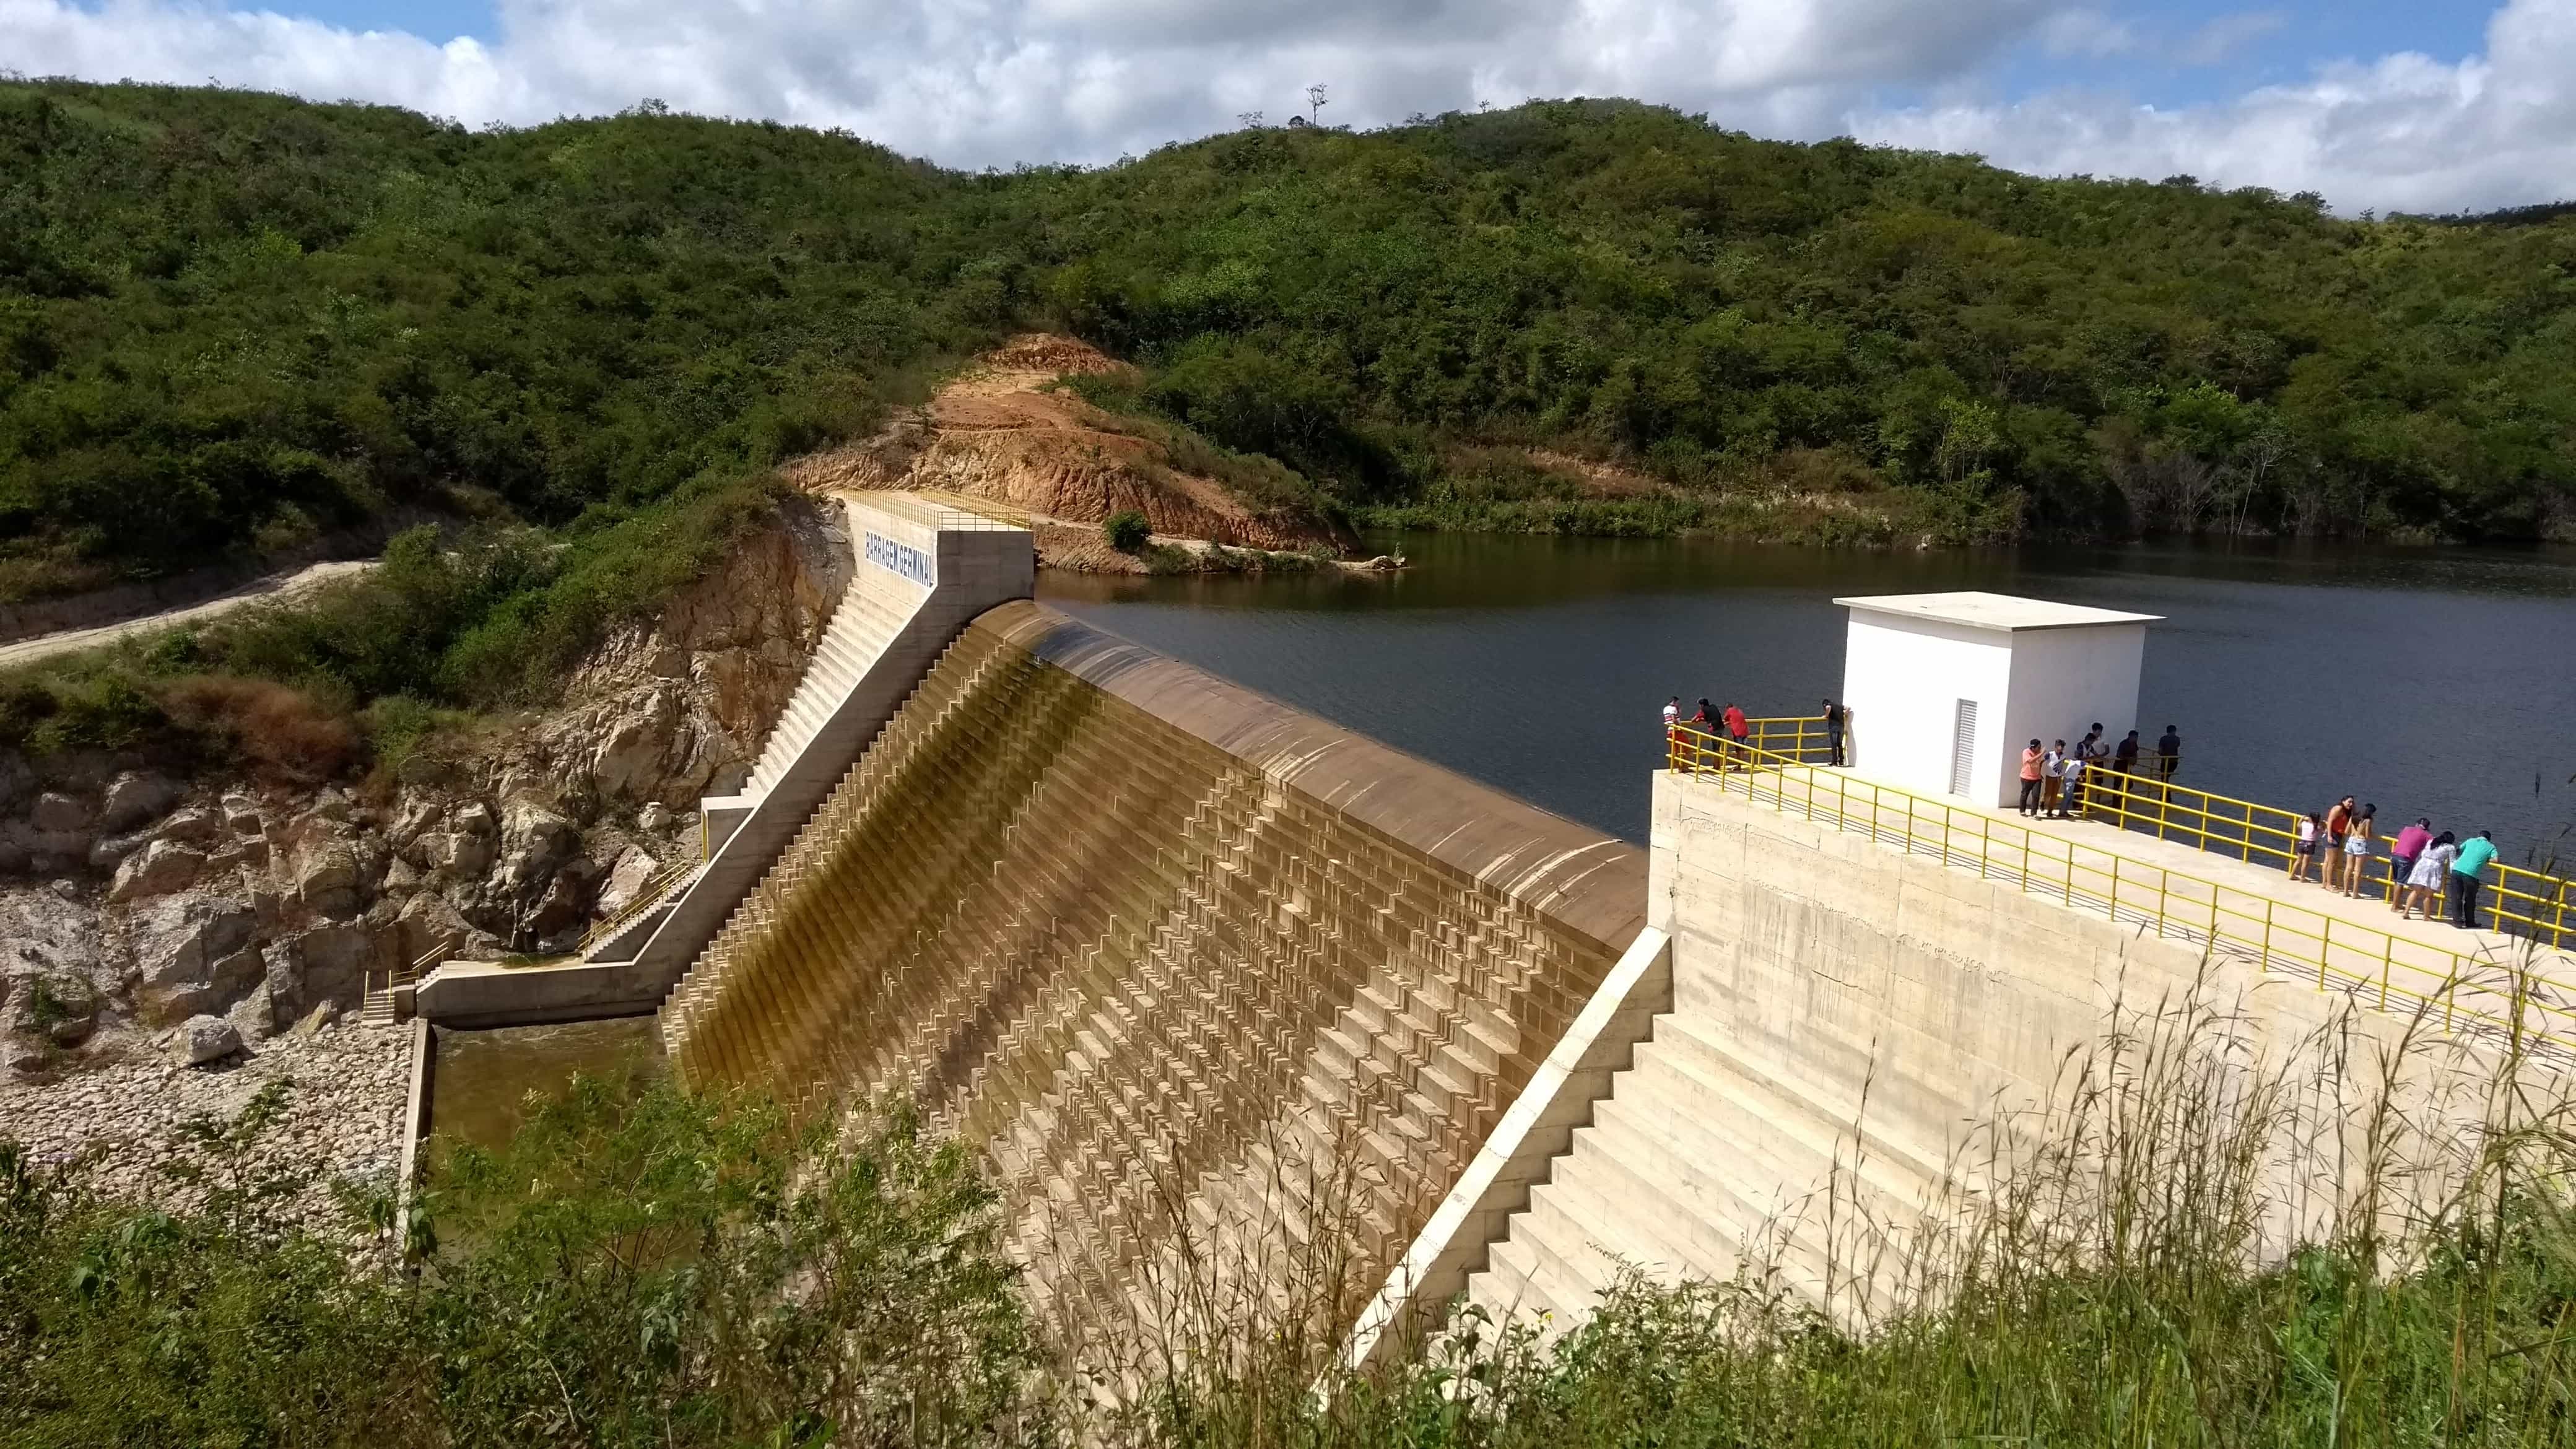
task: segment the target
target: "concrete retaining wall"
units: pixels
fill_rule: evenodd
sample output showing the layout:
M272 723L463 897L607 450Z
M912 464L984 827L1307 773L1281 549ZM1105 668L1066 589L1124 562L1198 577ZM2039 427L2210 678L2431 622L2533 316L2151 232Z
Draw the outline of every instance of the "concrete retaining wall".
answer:
M1950 1218L2050 1125L2040 1113L2063 1102L2072 1063L2102 1048L2116 1021L2132 1034L2191 1012L2224 1041L2227 1080L2247 1080L2260 1064L2291 1068L2284 1099L2304 1151L2265 1165L2266 1241L2280 1246L2328 1221L2359 1187L2371 1103L2389 1082L2410 1126L2387 1148L2417 1171L2384 1206L2394 1216L2441 1193L2489 1107L2484 1088L2499 1063L2485 1044L2428 1029L2407 1046L2409 1022L2298 979L2272 974L2027 894L2010 884L1750 802L1707 779L1655 777L1649 919L1672 938L1672 1009L1635 1054L1469 1288L1490 1311L1545 1314L1556 1329L1580 1320L1622 1271L1722 1279L1752 1263L1777 1269L1791 1290L1851 1312L1885 1301L1925 1210ZM2529 1069L2545 1091L2558 1069L2544 1060Z

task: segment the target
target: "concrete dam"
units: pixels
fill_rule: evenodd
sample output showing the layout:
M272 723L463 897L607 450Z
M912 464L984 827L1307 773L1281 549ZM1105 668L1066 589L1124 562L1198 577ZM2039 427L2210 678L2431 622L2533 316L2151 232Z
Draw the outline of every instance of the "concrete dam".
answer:
M1673 768L1655 775L1651 850L1618 841L1032 603L1029 534L1001 519L922 495L846 494L857 571L802 684L739 793L705 801L706 858L569 962L537 967L448 962L415 989L421 1017L453 1028L656 1012L670 1064L687 1083L759 1087L808 1120L902 1095L982 1155L1040 1299L1107 1333L1150 1332L1195 1275L1275 1303L1302 1253L1340 1253L1331 1301L1312 1305L1362 1364L1461 1293L1497 1312L1578 1321L1622 1269L1725 1278L1767 1234L1793 1269L1831 1254L1797 1208L1838 1172L1897 1217L1943 1194L1966 1123L2048 1098L2069 1050L2096 1038L2117 1003L2212 988L2240 1001L2258 1039L2285 1042L2350 1008L2349 961L2299 956L2297 932L2269 918L2249 949L2215 894L2204 916L2173 866L2111 850L2002 836L1980 803L1983 748L1925 755L1955 788L1945 800L1758 750L1709 757L1675 733ZM2030 647L2091 696L2045 707L2135 714L2133 647L2122 706L2120 670L2063 668L2079 641L2060 633ZM1901 759L1895 700L1855 717L1857 759ZM2166 870L2152 908L2120 872ZM2037 707L1999 682L1990 720ZM2362 1031L2396 1033L2398 1018L2367 1011Z

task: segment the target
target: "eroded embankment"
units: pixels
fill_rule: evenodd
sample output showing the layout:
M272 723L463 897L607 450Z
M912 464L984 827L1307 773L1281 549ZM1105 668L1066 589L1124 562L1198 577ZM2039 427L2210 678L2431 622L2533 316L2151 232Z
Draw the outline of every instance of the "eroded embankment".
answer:
M985 613L952 646L664 1007L664 1035L685 1077L765 1085L810 1111L891 1087L909 1090L988 1155L1040 1294L1078 1319L1111 1327L1178 1316L1158 1295L1209 1289L1273 1293L1286 1255L1328 1236L1357 1251L1335 1282L1373 1290L1644 920L1643 852L1041 608L1020 602ZM1346 1319L1352 1305L1339 1291L1318 1310Z

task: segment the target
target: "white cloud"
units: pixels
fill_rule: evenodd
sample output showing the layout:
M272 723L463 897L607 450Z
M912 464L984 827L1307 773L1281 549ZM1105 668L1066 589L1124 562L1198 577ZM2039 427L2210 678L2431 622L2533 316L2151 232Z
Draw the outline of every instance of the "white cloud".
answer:
M1333 87L1327 120L1364 125L1485 101L1509 105L1532 95L1625 94L1724 109L1730 123L1808 135L1827 128L1869 86L1933 84L2007 47L2060 0L1500 0L700 0L500 0L491 44L345 29L274 13L222 9L203 0L0 0L1 63L26 73L232 85L394 102L471 122L523 122L615 110L654 95L683 110L845 127L900 149L963 165L1106 158L1229 125L1245 109L1285 118L1314 80Z
M2224 103L2168 111L2127 106L2093 91L1888 110L1880 95L1980 96L2002 54L2027 46L2058 57L2222 58L2278 22L2269 12L2224 17L2169 48L2084 0L1112 0L500 0L490 42L354 29L198 0L0 0L0 64L27 73L231 85L396 103L474 123L610 112L652 95L686 111L843 127L906 152L965 166L1108 158L1233 125L1238 112L1298 113L1308 82L1331 85L1327 122L1378 125L1413 113L1561 95L1626 95L1708 111L1726 125L1797 138L1844 130L1901 144L1976 150L2025 169L2159 175L2182 171L2225 182L2322 189L2345 206L2483 206L2550 197L2573 174L2576 0L2510 0L2491 22L2488 55L2448 67L2411 54L2337 66Z
M1854 135L1908 147L1981 153L2001 165L2045 174L2194 175L2206 183L2321 192L2342 209L2475 210L2576 197L2576 0L2510 0L2488 22L2485 53L2449 65L2412 52L2324 66L2300 83L2268 86L2229 101L2171 109L2123 104L2097 94L2064 91L2006 105L1952 105L1852 113L1847 120Z

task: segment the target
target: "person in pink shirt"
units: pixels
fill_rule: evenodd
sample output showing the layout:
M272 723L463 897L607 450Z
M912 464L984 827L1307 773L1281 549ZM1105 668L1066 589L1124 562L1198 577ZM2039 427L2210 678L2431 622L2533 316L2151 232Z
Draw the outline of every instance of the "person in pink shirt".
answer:
M2390 903L2393 912L2403 913L2406 907L2407 883L2417 861L2433 837L2428 816L2424 817L2400 830L2391 842Z

